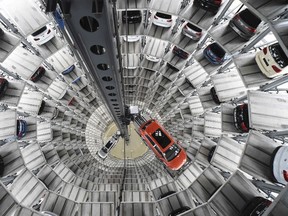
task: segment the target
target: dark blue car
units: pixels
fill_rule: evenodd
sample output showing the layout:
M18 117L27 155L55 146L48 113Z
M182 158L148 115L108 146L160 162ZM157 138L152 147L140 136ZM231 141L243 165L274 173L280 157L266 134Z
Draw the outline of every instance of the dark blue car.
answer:
M19 139L25 136L26 135L27 127L27 122L24 120L17 120L17 136Z
M66 69L62 72L62 75L66 75L72 72L73 70L74 72L75 66L74 64L72 65Z
M221 65L227 58L226 53L223 48L216 43L213 43L209 45L204 49L203 53L207 60L211 63L217 65Z
M57 8L53 13L54 18L58 25L60 29L64 30L65 24L63 19L59 11L58 11L59 9Z

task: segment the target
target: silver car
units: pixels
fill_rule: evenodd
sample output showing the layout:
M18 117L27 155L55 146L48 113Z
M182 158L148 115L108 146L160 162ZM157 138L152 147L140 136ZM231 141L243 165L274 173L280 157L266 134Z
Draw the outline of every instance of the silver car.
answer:
M120 137L120 131L117 131L109 140L106 144L106 145L101 148L97 153L100 158L105 159L110 151L115 145L118 141Z

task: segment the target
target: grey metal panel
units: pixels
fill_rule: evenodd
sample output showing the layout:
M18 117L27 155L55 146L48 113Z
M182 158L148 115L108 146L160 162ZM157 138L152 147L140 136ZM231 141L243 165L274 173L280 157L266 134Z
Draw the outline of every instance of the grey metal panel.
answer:
M157 215L156 212L156 207L154 202L144 202L140 203L122 202L120 205L120 216L136 216L134 215L141 216L146 216Z
M214 153L210 163L215 166L221 168L219 169L227 170L233 172L238 168L242 154L244 150L245 146L245 144L240 143L226 136L222 135L218 142L217 146Z
M73 181L74 177L75 179L75 174L61 162L55 166L53 170L65 181L69 182L68 183Z
M44 215L39 212L35 210L32 210L32 208L28 208L23 206L18 206L17 210L13 213L13 216L24 216L22 215L29 216L42 216Z
M146 190L148 190L147 184L143 183L131 184L127 183L125 184L124 185L124 190L130 191L131 189L131 191L138 190L140 191L141 189L141 191Z
M127 5L129 9L140 9L145 8L147 7L147 3L146 1L142 2L144 1L134 0L129 0L131 1L127 2ZM126 9L126 2L118 1L117 0L117 4L116 4L118 9Z
M212 209L208 203L195 208L196 209L190 210L180 215L183 216L216 216L216 214Z
M7 92L6 90L5 94L1 99L1 103L5 103L12 106L17 106L24 90L26 84L24 82L13 80L8 80L8 83L9 81Z
M152 190L160 186L168 183L174 180L172 178L170 175L166 175L168 176L164 176L160 178L154 180L150 182L149 183L150 190Z
M248 6L251 11L251 8L254 13L257 12L256 14L262 19L271 21L274 17L275 18L284 12L287 11L287 7L288 9L286 2L282 1L264 0L260 2L256 0L249 0L244 4Z
M190 157L191 159L195 158L195 157L197 153L199 148L200 148L201 144L201 143L196 140L192 140L190 143L186 144L183 143L183 145L182 143L183 147L186 147L186 152ZM184 145L188 145L187 147Z
M44 165L46 162L45 158L41 150L40 146L36 143L31 143L31 144L22 149L21 150L22 156L27 168L31 170L34 170Z
M62 186L64 182L53 170L49 165L45 165L37 174L37 178L43 182L44 184L49 190L56 191Z
M204 109L208 109L214 107L215 107L216 103L212 100L212 97L210 92L211 86L204 86L206 87L197 88L197 92L201 102Z
M9 189L14 196L17 201L25 206L30 206L36 203L43 195L43 194L46 190L46 189L43 184L39 182L37 178L28 170L26 169L21 172L13 182L13 183Z
M151 191L155 199L155 200L159 199L160 196L166 193L171 191L175 191L176 192L180 190L179 186L175 183L177 182L171 182L156 188Z
M85 203L79 203L79 215L87 216L102 215L109 215L113 216L115 215L115 211L114 208L115 208L114 203L91 203L87 202Z
M118 198L117 193L116 191L88 191L88 196L89 198L84 202L110 202L114 203L114 206L117 206L117 202Z
M252 87L259 86L265 83L270 80L264 75L263 75L256 63L255 58L255 53L248 53L239 55L233 57L233 61L243 81L244 85L248 88L248 87Z
M122 194L122 202L147 202L152 201L151 192L149 191L123 191Z
M269 207L263 214L263 216L274 216L283 215L287 214L288 210L288 187L286 184L286 186L276 198Z
M184 206L188 206L191 208L195 207L195 205L191 198L191 194L189 190L185 190L177 193L172 194L172 195L162 199L158 200L157 202L159 206L163 216L168 216L172 211Z
M191 191L192 195L196 198L198 202L204 203L208 201L211 197L224 183L225 182L223 176L221 176L221 175L218 170L217 170L211 166L209 166L203 171L201 175L197 177L197 178L189 187L189 191Z
M287 57L288 53L288 41L287 43L288 36L287 29L288 23L287 18L285 21L285 19L283 20L279 20L274 22L268 23L270 24L270 28L275 35L275 36L282 48L286 55ZM284 8L285 7L286 9L284 10L287 10L287 6L286 4L286 8L283 4L282 11Z
M201 67L201 65L196 62L195 61L192 65L186 68L182 71L187 79L191 82L194 87L197 88L199 87L207 80L208 76L207 72Z
M52 164L60 160L60 159L55 148L54 148L53 144L49 144L51 145L47 145L42 148L42 151L48 164Z
M20 0L15 0L11 1L3 1L1 7L4 9L3 14L7 16L11 21L11 22L17 26L17 28L21 34L25 37L37 30L36 28L40 26L44 26L49 20L49 18L46 14L42 12L39 6L36 2L32 0L28 0L24 2Z
M20 139L23 141L27 141L36 140L37 136L37 131L36 118L31 116L28 117L24 119L26 121L27 125L26 135Z
M3 112L0 112L0 118L3 123L1 124L0 125L0 140L12 138L16 138L16 126L17 128L16 121L16 111L12 110L7 110Z
M4 163L5 167L4 166L4 171L2 176L11 175L13 175L24 168L25 167L23 159L20 152L19 147L17 142L9 142L0 147L0 153Z
M206 137L202 140L200 145L201 145L197 152L195 159L196 159L197 163L199 163L204 166L208 166L210 163L208 161L208 156L209 152L212 147L217 145L218 144Z
M52 141L53 137L53 131L51 127L51 122L43 122L37 121L37 141L40 142L47 142Z
M192 182L196 180L196 179L202 172L201 168L197 165L197 164L193 163L178 177L177 181L186 188L190 186L192 183Z
M272 181L272 174L270 161L274 150L282 144L277 143L273 140L262 134L256 131L252 130L249 133L244 151L240 163L239 168L245 172L260 179Z
M36 115L38 114L43 98L44 97L42 93L38 92L33 92L28 90L24 90L24 91L19 102L18 107L19 110L22 111Z
M66 198L62 196L52 192L48 192L50 193L46 194L40 208L40 211L50 211L59 215L64 216L72 216L76 215L78 208L79 207L77 203Z
M8 32L2 28L1 28L4 32L4 36L3 34L0 38L0 48L1 46L0 55L0 62L2 62L8 57L10 53L12 53L15 48L19 45L20 41L20 39L15 35L9 32Z
M214 87L218 97L221 102L227 101L236 98L240 97L246 94L246 89L244 85L242 80L237 71L232 71L230 72L217 74L211 77L212 82L214 83Z
M61 195L67 198L76 202L85 202L88 196L88 191L80 187L70 184L64 184L61 190L60 195Z
M201 118L195 117L191 120L193 121L192 124L193 122L192 131L192 135L195 137L199 138L203 138L204 136L204 118Z
M177 14L180 7L180 2L176 1L176 2L172 0L167 1L165 0L152 0L149 5L152 10L168 12L170 14Z
M248 94L249 123L250 123L249 127L257 129L268 130L284 130L288 128L288 96L284 95L276 94L272 94L263 92L255 91L249 91Z
M63 82L56 79L57 80L54 80L52 84L51 84L47 90L50 96L51 96L55 99L57 100L62 98L65 95L67 87L67 84Z
M233 113L235 108L236 107L230 104L223 104L222 102L221 107L221 108L222 128L222 132L227 133L239 133L239 132L235 126L234 122L234 118Z
M9 56L3 63L3 66L11 72L13 72L18 75L25 79L29 80L33 74L41 64L44 60L42 58L33 54L20 46L18 46Z
M210 112L205 112L204 117L204 132L205 136L212 137L218 137L220 136L222 131L221 130L221 125L222 127L221 120L221 114Z
M257 189L240 171L236 171L228 180L212 197L208 202L209 204L218 215L227 216L235 215L236 216L240 216L242 211L246 208L246 206L254 197L259 196L263 196Z
M8 192L6 187L0 181L0 204L1 202L0 209L1 215L5 216L9 216L13 214L18 206L18 204L14 199L10 193Z

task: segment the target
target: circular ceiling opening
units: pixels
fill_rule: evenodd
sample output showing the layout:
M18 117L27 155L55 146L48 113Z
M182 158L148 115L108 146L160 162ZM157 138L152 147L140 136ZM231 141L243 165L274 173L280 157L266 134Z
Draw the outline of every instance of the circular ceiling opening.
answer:
M104 76L103 78L102 76L102 80L107 82L112 81L112 77L108 76Z
M97 68L101 70L108 70L110 68L108 64L102 63L101 63L97 65Z
M105 88L109 90L112 90L116 88L113 86L106 86Z
M103 46L99 45L94 45L90 47L91 52L97 55L103 55L106 51L106 50Z
M85 16L80 19L80 24L83 29L89 32L93 32L97 31L99 27L99 23L98 22L95 18L89 16Z
M112 96L116 96L116 94L114 93L110 93L107 95Z

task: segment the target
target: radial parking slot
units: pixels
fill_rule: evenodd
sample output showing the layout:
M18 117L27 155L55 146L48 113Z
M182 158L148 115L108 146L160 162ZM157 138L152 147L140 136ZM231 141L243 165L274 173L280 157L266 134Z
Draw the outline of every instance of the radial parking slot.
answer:
M3 63L3 66L10 71L16 74L18 74L24 79L25 79L29 80L32 76L34 73L39 67L43 61L43 59L33 54L20 46L18 46L9 56Z
M176 2L172 0L167 1L165 0L152 0L150 3L150 7L152 10L156 10L167 11L167 12L172 14L176 14L180 7L180 2L176 1Z
M122 43L121 50L123 54L129 53L129 54L133 53L131 54L136 54L141 53L141 46L140 41L132 42L125 42L125 40L124 40L126 36L123 36L122 38L123 42ZM136 36L139 37L141 36Z
M43 100L43 94L39 92L34 92L26 90L22 95L18 105L18 109L22 111L36 115L38 114L41 106L41 104Z
M236 34L232 28L228 26L228 23L230 22L226 22L219 25L217 25L217 26L210 29L208 33L210 35L218 42L228 51L231 53L233 53L243 48L247 42L237 34Z
M4 31L3 33L4 34L0 36L0 48L1 46L0 55L0 62L2 62L8 57L10 53L12 53L15 48L20 44L20 39L13 34L9 32Z
M204 121L205 119L204 126L204 132L205 136L212 137L218 137L220 136L222 131L221 128L221 114L210 112L206 112L204 116Z
M235 106L228 104L221 104L221 109L222 127L222 132L227 133L240 133L235 126L234 119L234 112Z
M244 171L251 175L263 180L267 180L271 182L274 181L272 174L272 166L271 162L273 153L275 149L282 144L278 143L264 135L256 131L251 130L247 139L245 148L241 159L239 168Z
M248 91L248 100L249 116L250 120L249 120L251 129L252 128L266 130L285 130L288 126L287 122L288 122L287 116L288 116L287 112L288 108L288 97L285 95L270 94L268 93L253 91Z
M143 203L135 202L122 202L120 205L120 216L132 216L137 215L141 216L148 215L156 215L156 207L154 202L141 202Z
M51 96L56 99L58 99L58 100L63 98L63 97L66 93L67 85L63 82L56 80L49 86L49 88L47 90L50 96Z
M238 98L246 94L246 89L241 78L237 72L238 71L232 71L228 73L223 73L212 76L211 79L214 84L215 91L216 95L218 98L219 102L223 102L228 101L235 98ZM214 96L211 97L215 97L215 94Z
M25 37L26 37L35 31L38 26L43 26L49 22L49 16L42 12L39 5L34 1L33 0L29 0L24 2L20 0L15 0L11 1L6 1L2 2L3 14L12 20L10 21L16 25L19 32Z
M25 87L25 83L20 81L13 80L8 80L8 87L4 95L1 99L0 102L6 104L10 105L11 106L17 106L19 102Z
M18 137L19 141L25 141L32 140L36 140L37 136L36 122L36 118L32 117L28 117L23 120L25 120L27 125L26 128L26 132L25 137L24 135L21 139L21 136L20 138L18 133Z
M51 123L45 122L39 122L38 120L37 125L37 141L40 142L47 142L52 141L53 137L53 131L51 127Z
M233 172L238 168L240 162L241 156L245 147L244 143L240 143L224 135L222 135L218 142L212 158L211 160L211 164L223 170L227 170Z
M0 138L1 140L6 139L16 138L16 128L17 130L16 121L16 112L11 110L8 110L4 112L0 112L0 116L3 122L3 124L1 124L0 134Z
M26 165L29 170L35 170L40 167L41 167L46 164L46 161L44 155L41 150L40 145L39 147L38 143L34 142L35 143L32 143L22 149L21 150L21 154L22 152L23 159Z
M288 25L288 21L286 20L281 20L274 22L273 25L270 23L270 28L274 34L277 39L283 50L287 57L288 55L288 41L287 43L288 35L287 27Z
M247 53L249 54L244 54L234 57L233 62L234 62L239 73L246 87L251 87L258 86L265 83L270 80L265 76L263 75L258 66L255 60L255 54L253 53Z

